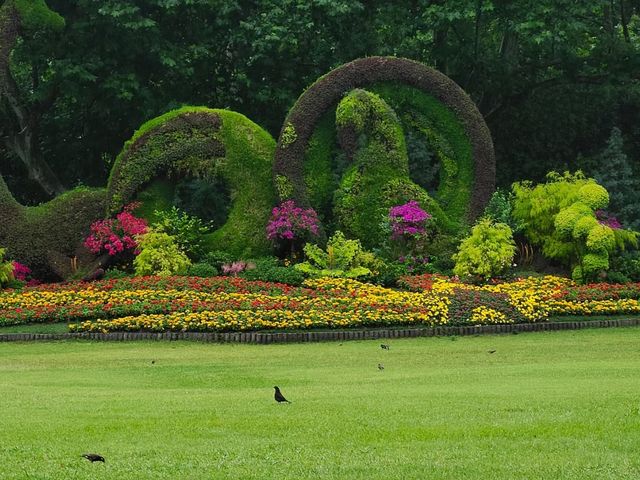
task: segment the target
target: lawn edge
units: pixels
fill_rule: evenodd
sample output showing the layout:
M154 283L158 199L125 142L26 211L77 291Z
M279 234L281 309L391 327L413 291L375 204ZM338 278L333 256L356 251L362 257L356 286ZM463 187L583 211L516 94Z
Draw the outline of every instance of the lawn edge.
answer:
M275 343L296 343L394 338L479 335L566 330L577 330L591 328L608 328L640 326L640 318L621 319L530 323L524 324L511 324L464 326L449 326L402 328L344 330L285 332L228 332L224 333L204 332L119 332L99 333L93 332L67 333L10 333L0 334L0 342L22 341L27 342L77 339L82 340L113 341L132 341L149 340L162 341L189 340L202 342L270 344Z

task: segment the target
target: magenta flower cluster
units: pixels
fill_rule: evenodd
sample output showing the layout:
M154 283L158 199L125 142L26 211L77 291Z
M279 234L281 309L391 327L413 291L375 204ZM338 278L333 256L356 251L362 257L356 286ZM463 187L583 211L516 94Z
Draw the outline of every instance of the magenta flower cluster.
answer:
M432 216L421 208L415 200L411 200L405 204L392 207L389 211L389 221L392 233L391 234L392 239L397 239L406 236L417 236L426 233L426 223Z
M595 214L598 221L601 225L607 226L613 229L621 229L622 225L616 217L603 210L596 210Z
M316 212L311 208L305 209L296 206L294 200L287 200L272 210L272 215L267 227L267 238L273 240L290 240L299 239L305 237L307 233L314 235L318 235L319 231L319 221Z
M16 261L13 261L13 275L16 280L23 281L27 281L27 278L31 275L32 271L27 266Z
M134 202L124 207L123 211L117 215L115 219L108 219L95 222L90 227L91 233L84 241L85 247L94 254L98 254L104 251L113 256L126 250L134 250L138 245L135 239L135 235L141 235L147 232L147 222L143 219L136 217L132 212L141 204Z

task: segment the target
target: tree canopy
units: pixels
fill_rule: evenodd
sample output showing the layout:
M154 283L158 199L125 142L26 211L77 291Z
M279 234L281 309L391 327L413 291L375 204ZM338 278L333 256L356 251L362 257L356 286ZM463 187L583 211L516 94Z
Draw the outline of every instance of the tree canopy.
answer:
M250 0L49 0L4 0L0 7L0 170L14 194L25 203L36 203L77 184L104 185L113 159L136 128L148 119L187 103L238 110L276 135L288 111L302 90L333 67L363 56L394 55L411 58L441 70L471 94L492 131L496 148L498 181L503 185L526 178L540 180L549 169L580 168L580 159L602 151L613 127L619 127L633 172L638 173L640 154L640 4L637 0L411 0Z

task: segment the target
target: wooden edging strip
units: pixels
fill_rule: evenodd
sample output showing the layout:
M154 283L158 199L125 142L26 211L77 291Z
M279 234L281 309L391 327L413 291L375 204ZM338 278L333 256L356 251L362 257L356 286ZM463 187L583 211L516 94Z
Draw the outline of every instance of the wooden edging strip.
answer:
M391 338L444 336L456 336L562 330L575 330L589 328L603 328L640 326L640 317L631 319L622 319L564 322L470 326L446 326L413 328L317 331L308 331L277 333L247 332L212 333L198 332L121 332L99 333L90 332L41 334L29 333L12 333L0 334L0 342L23 341L44 341L78 339L105 341L128 341L149 340L162 341L188 340L204 342L265 344L278 343L293 343Z

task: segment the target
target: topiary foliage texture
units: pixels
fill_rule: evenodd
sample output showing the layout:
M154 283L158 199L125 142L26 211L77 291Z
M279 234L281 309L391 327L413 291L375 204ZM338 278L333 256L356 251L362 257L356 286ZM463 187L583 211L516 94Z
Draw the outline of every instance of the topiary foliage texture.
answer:
M473 174L469 179L463 164L460 172L461 178L471 184L470 192L457 192L466 201L462 209L455 207L452 212L472 220L481 213L493 190L495 182L495 161L491 136L484 120L472 101L458 85L446 76L420 63L406 59L390 57L369 57L348 63L323 76L301 95L287 116L277 145L274 167L274 176L280 198L293 198L299 204L308 205L311 201L307 184L312 183L321 188L330 182L327 172L305 177L305 159L310 150L317 155L326 155L327 143L326 129L320 143L313 137L317 127L330 123L331 118L327 117L345 94L355 88L368 87L384 88L386 83L409 87L428 94L460 121L464 134L470 145L470 153L473 164ZM454 165L444 169L445 175L454 176L458 174ZM446 198L455 203L455 192L450 188ZM432 129L432 141L439 141ZM457 163L459 158L449 158ZM424 122L418 122L424 130Z
M175 178L186 177L221 179L230 190L231 204L226 223L205 238L205 249L210 250L223 250L235 256L258 256L270 252L270 245L265 235L265 230L271 208L275 202L275 193L271 179L272 161L275 142L267 132L241 114L231 111L201 107L184 107L156 118L144 124L125 145L124 149L115 161L108 184L109 214L117 211L146 187L153 180L159 177L168 176ZM153 198L146 198L153 203Z
M377 95L357 88L343 98L336 109L336 123L338 131L338 138L347 158L348 166L345 171L334 199L334 215L337 226L349 236L360 239L366 247L371 248L381 245L386 239L388 232L382 227L391 207L412 200L417 200L426 211L434 212L434 216L442 222L446 221L446 216L424 190L410 180L407 153L402 126L392 108Z

